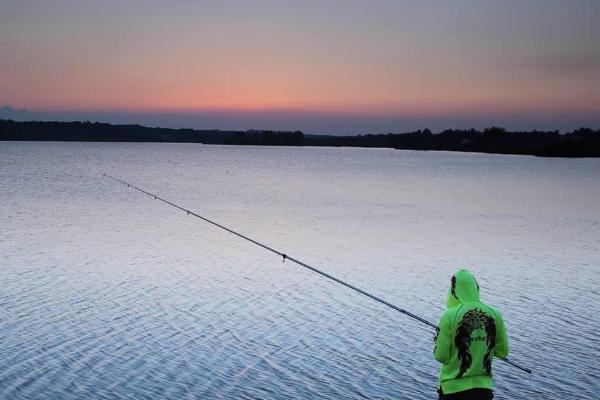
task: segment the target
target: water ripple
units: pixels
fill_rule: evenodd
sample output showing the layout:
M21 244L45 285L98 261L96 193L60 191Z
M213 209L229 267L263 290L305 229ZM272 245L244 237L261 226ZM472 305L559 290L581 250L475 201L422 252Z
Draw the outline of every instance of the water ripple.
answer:
M596 203L600 195L600 162L596 160L566 160L351 149L246 148L193 145L37 143L0 143L2 201L0 214L0 399L160 399L276 399L299 398L434 399L438 367L432 356L432 330L367 299L175 211L101 178L102 171L127 178L254 236L435 322L442 312L449 274L465 265L478 276L484 298L504 312L511 343L512 359L535 370L530 377L501 362L494 365L497 399L596 398L600 389L599 296L600 218Z

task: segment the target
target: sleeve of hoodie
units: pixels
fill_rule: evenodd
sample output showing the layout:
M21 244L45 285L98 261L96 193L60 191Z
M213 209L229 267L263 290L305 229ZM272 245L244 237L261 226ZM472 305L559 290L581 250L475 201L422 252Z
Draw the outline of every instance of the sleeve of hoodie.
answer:
M450 319L447 313L444 313L440 320L439 327L439 331L436 336L435 339L434 355L436 360L441 363L446 363L450 360L450 356L452 335L450 324Z
M506 330L504 323L503 318L500 312L496 311L496 344L495 348L494 353L496 357L503 358L507 356L509 351L508 340Z

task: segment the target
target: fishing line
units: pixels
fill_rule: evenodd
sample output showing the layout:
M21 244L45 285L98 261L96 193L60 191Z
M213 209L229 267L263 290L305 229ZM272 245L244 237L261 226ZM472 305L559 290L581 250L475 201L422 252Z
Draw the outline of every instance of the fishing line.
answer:
M421 317L395 305L381 298L367 292L355 286L327 273L305 263L299 260L251 238L189 210L163 198L155 194L150 193L132 184L107 174L102 175L131 188L132 188L153 198L185 212L187 215L191 215L256 245L281 257L284 262L288 260L338 283L378 302L437 330L437 325ZM505 358L498 358L501 360L527 373L531 373L530 369L521 366Z

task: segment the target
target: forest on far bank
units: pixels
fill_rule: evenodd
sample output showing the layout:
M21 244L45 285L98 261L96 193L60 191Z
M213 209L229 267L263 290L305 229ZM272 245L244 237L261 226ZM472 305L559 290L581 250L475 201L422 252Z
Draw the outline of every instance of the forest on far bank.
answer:
M0 141L81 141L104 142L168 142L234 145L297 146L316 146L390 148L412 150L437 150L566 157L600 157L600 130L581 128L562 134L557 131L509 131L500 127L490 127L481 131L473 129L463 130L448 129L438 133L434 133L427 129L401 133L371 134L351 136L319 135L308 135L298 131L249 130L245 131L151 128L138 125L113 125L108 123L37 121L18 122L11 120L0 120Z

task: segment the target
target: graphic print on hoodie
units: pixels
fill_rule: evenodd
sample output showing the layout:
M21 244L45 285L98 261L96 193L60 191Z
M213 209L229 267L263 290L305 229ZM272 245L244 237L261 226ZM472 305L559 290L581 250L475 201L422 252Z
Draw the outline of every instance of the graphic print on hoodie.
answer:
M447 309L442 316L439 325L440 330L435 340L435 357L442 365L440 373L440 386L445 394L455 393L473 388L492 388L492 361L494 356L505 357L508 353L508 344L502 316L499 311L479 301L479 287L471 272L464 270L459 270L452 278L447 300Z

